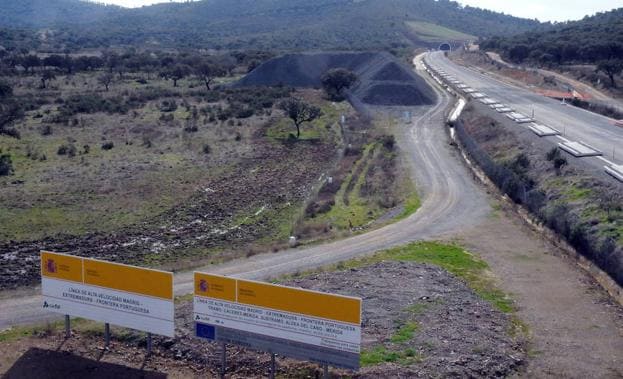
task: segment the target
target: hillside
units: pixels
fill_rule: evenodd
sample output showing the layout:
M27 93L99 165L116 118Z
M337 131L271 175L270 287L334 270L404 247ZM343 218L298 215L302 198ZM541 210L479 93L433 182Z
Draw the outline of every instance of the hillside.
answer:
M587 17L579 21L557 24L549 29L525 33L510 37L492 37L481 44L482 49L498 50L509 59L518 62L528 60L544 64L559 64L592 63L602 60L623 58L623 8L599 14L592 17Z
M524 32L539 26L537 21L522 19L476 8L462 6L455 2L446 0L317 0L313 2L301 0L207 0L188 3L168 3L133 9L106 6L74 0L26 0L22 1L0 0L0 6L3 10L0 20L0 28L29 28L35 31L46 30L45 37L38 40L41 47L55 49L120 45L139 45L238 49L243 48L296 50L317 49L360 49L402 47L415 43L421 45L430 44L430 35L438 36L440 31L452 37L507 35ZM413 25L427 26L414 30ZM0 40L0 44L6 45L7 41Z
M108 17L121 12L123 8L116 6L108 6L84 1L68 0L32 0L22 1L0 0L0 7L2 11L0 13L0 25L10 27L47 28L55 25L81 23L85 24L93 22L103 17Z

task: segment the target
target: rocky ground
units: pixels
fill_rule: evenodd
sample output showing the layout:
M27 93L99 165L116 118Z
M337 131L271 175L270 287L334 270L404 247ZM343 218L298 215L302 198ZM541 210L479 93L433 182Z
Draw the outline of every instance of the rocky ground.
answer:
M388 377L498 377L508 375L521 368L526 357L525 345L521 340L510 336L509 331L513 329L511 316L494 309L491 304L481 299L461 281L444 270L432 265L387 261L360 268L311 275L283 283L311 289L363 297L363 324L362 347L365 356L374 351L383 351L389 362L364 367L354 376L367 378ZM70 370L77 375L87 374L91 377L104 377L111 372L123 372L124 376L135 377L138 370L148 377L159 377L160 373L172 377L217 376L220 359L219 345L192 338L192 304L187 300L178 305L177 335L175 339L155 338L155 353L150 359L144 360L144 338L137 334L125 332L117 334L109 350L102 349L103 341L99 330L82 330L65 342L59 332L41 333L41 336L6 343L0 369L6 378L40 376L42 367L51 378L62 370ZM227 371L231 377L261 377L267 374L270 355L229 346ZM279 357L279 375L286 377L307 377L319 374L317 366ZM394 337L406 325L413 325L413 334L399 341ZM349 371L333 370L332 376L353 376Z

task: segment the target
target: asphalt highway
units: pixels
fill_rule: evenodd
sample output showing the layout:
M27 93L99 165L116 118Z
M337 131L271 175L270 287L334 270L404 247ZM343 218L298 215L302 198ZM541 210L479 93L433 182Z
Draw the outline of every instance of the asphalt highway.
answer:
M534 117L537 122L555 128L563 133L562 138L558 137L560 143L565 140L583 142L598 150L604 154L603 158L580 158L584 159L593 159L601 168L609 162L619 165L623 164L623 128L615 126L612 119L577 108L543 96L530 91L499 80L476 69L466 67L456 64L450 60L441 52L435 52L427 55L426 62L434 68L440 69L453 76L458 80L496 100L507 105L525 115Z

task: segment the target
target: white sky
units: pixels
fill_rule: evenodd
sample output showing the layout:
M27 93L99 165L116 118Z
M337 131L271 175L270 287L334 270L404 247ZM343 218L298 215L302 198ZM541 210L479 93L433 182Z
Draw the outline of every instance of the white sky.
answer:
M586 15L593 15L598 12L611 10L617 8L623 7L623 0L508 0L504 1L498 0L457 0L463 4L493 10L520 17L533 19L537 18L541 21L562 21L582 19Z
M542 21L561 21L582 19L585 15L592 15L597 12L610 10L616 8L623 7L623 0L508 0L504 1L500 0L457 0L463 4L493 10L521 17L533 19L537 18ZM127 7L137 7L157 3L167 2L167 0L99 0L106 3L115 4Z

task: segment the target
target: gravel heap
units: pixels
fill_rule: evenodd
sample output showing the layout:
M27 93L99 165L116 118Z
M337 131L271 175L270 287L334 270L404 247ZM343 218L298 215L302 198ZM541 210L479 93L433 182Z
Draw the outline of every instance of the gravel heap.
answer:
M285 85L295 87L304 87L319 88L321 84L321 76L327 71L334 68L345 68L356 73L359 79L357 84L350 90L349 96L368 105L385 106L409 106L430 105L434 103L435 96L432 90L423 79L395 60L389 53L358 52L360 53L313 53L287 54L264 63L239 81L236 86L264 86Z

